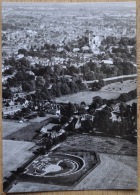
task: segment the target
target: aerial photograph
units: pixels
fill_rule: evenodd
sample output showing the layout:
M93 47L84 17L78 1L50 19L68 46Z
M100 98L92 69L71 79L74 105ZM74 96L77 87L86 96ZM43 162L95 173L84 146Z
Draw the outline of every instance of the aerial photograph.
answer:
M27 192L63 191L68 190L129 189L137 189L137 73L136 50L136 2L76 3L44 3L6 2L2 4L2 121L3 177L3 191L8 193Z

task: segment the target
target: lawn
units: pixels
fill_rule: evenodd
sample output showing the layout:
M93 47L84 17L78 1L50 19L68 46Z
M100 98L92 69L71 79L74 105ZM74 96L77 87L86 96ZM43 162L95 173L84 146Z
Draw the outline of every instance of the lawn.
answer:
M16 169L24 164L29 158L33 156L33 154L31 148L32 148L36 145L32 142L18 141L7 140L3 140L3 173L4 177L7 177L11 175L10 171L16 170Z

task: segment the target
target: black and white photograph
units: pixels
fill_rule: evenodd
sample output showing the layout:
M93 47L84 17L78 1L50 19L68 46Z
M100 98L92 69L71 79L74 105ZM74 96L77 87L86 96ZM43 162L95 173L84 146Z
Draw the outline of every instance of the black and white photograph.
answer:
M93 2L75 3L7 2L2 2L2 134L3 164L3 189L5 193L60 191L83 190L113 190L118 189L133 190L137 189L137 73L136 50L136 2Z

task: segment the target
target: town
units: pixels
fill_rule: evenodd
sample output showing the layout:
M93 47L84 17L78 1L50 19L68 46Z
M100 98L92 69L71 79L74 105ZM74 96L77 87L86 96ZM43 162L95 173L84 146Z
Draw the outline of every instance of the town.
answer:
M125 7L126 13L121 15L119 10L113 13L111 10L113 5L109 7L97 17L97 14L104 8L98 4L96 9L87 4L88 16L84 15L84 9L82 4L76 5L64 4L48 5L47 20L45 16L45 10L40 3L38 11L25 4L24 10L18 3L16 6L5 3L3 9L2 44L2 104L4 158L4 190L10 192L22 192L23 188L23 182L34 183L47 183L47 189L42 188L50 191L55 184L56 190L82 189L82 182L87 173L83 168L84 162L88 172L102 165L102 154L111 155L112 163L115 163L114 155L121 155L130 160L130 167L135 164L134 161L137 155L136 145L137 141L137 76L136 53L136 41L135 10L130 7ZM14 154L21 156L16 165L10 164L15 156L10 155L11 151L8 149L12 146ZM51 14L56 10L58 14L56 17ZM74 188L70 187L75 185L78 181L82 181ZM91 190L91 186L87 184L87 188ZM38 181L36 175L42 180ZM60 183L59 178L64 177ZM72 174L76 176L72 180ZM63 185L69 186L65 189ZM118 20L123 17L125 20ZM20 152L23 151L22 158ZM10 156L7 160L5 156ZM126 166L124 170L129 170ZM69 14L65 13L67 9ZM39 191L43 190L38 187ZM66 16L64 20L62 18Z

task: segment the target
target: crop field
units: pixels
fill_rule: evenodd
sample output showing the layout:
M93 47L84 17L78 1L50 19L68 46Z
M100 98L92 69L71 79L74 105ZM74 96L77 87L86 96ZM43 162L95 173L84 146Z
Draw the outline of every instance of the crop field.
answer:
M32 150L31 149L36 145L32 142L18 141L7 140L3 140L3 154L4 152L3 159L3 173L4 177L7 177L11 175L10 171L14 171L19 167L21 166L28 161L29 158L33 156Z
M43 191L41 192L48 191L52 191L53 188L54 191L67 190L71 190L71 187L58 185L45 184L39 183L35 182L37 183L31 182L27 182L17 181L19 182L14 185L13 186L8 192L13 193L11 192L16 192L14 193L19 192L17 193L22 192L22 193L25 192L30 192L37 191L35 192Z
M118 155L103 154L101 153L100 155L101 163L92 171L76 186L75 186L74 190L99 189L132 189L137 188L137 171L133 169L133 164L132 166L128 166L126 163L126 161L131 161L131 158L127 156L123 156L125 160L121 162L121 161L114 160L114 155L116 159L119 159L121 157ZM136 157L131 157L133 158L132 162L135 161L136 161Z
M4 120L3 118L2 123L2 132L3 138L4 138L9 135L15 132L24 127L25 127L31 123L27 122L23 123L18 123L18 121L10 120Z
M48 124L51 119L46 120L41 122L35 122L28 125L20 129L15 132L12 133L5 137L6 140L10 140L23 141L34 141L37 134L36 135L36 130L37 130L41 129L44 125Z
M66 152L71 151L94 151L98 153L103 153L119 155L132 156L136 156L137 152L137 148L136 144L132 144L132 143L126 140L115 138L102 137L98 137L86 135L75 135L70 137L55 150Z

